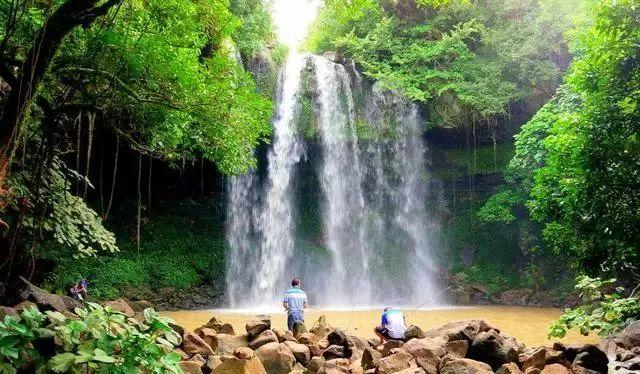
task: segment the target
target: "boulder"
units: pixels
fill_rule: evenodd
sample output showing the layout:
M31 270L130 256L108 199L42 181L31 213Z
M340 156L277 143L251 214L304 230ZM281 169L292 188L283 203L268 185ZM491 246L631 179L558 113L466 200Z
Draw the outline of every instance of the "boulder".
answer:
M265 344L274 342L277 343L279 342L278 338L274 332L270 330L266 330L262 332L261 332L257 337L250 341L248 345L249 347L250 348L255 350Z
M479 332L473 340L468 353L468 358L475 360L484 362L488 364L496 371L502 364L510 362L518 362L519 347L515 341L510 339L506 339L494 330Z
M22 313L23 311L32 307L37 307L37 305L30 301L26 300L17 304L13 307L18 313Z
M306 368L302 365L300 363L296 363L292 368L290 373L293 374L305 374L306 372Z
M376 368L379 364L380 359L382 359L382 354L378 351L369 347L364 350L361 360L361 365L365 370L372 369Z
M179 366L182 370L184 374L202 374L203 372L200 363L193 361L182 361L178 363Z
M624 348L629 349L640 346L640 320L634 322L630 324L625 328L616 336L615 340L616 344Z
M350 358L349 356L351 362L359 362L361 358L365 348L369 347L368 341L365 339L355 335L347 335L348 348L352 351Z
M380 359L377 371L378 374L383 374L394 373L411 367L411 363L413 359L412 355L404 351L399 351L395 353L381 359Z
M459 374L463 373L468 374L492 374L494 373L492 369L488 364L470 359L457 357L452 355L445 355L442 360L440 366L440 374Z
M319 344L310 344L306 345L310 352L311 357L322 356L323 350L317 345Z
M203 339L191 332L184 332L183 339L181 348L186 354L191 355L200 354L206 356L213 354L213 350L210 345L206 343Z
M427 356L425 357L416 357L415 359L419 367L422 368L425 373L430 374L437 374L440 361L440 358L436 356Z
M0 306L0 321L4 321L6 315L7 316L8 315L17 318L19 318L19 314L17 310L14 308L2 306Z
M235 335L235 332L232 325L228 323L224 323L220 328L216 329L217 332L221 334Z
M309 331L317 336L321 339L328 335L333 329L329 324L326 319L326 315L321 315Z
M437 328L428 330L425 333L425 337L431 338L440 337L447 341L458 340L465 340L472 341L479 332L488 331L492 329L499 333L500 331L490 326L484 320L467 320L461 321L451 322Z
M248 339L246 335L236 335L220 334L220 333L211 337L212 341L211 347L217 355L232 355L236 348L243 347L248 347Z
M298 343L299 343L307 345L313 344L317 344L319 340L319 339L315 334L311 333L305 333L301 335L297 338Z
M377 347L377 350L381 353L383 357L385 357L389 355L393 349L400 348L404 345L404 342L397 340L387 340L381 345Z
M327 51L322 54L322 55L324 58L330 61L335 63L339 63L342 62L343 58L341 54L335 51Z
M496 374L523 374L522 372L516 363L512 362L508 363L506 363L501 366L496 372Z
M177 348L172 351L176 353L181 357L181 360L188 360L190 356L185 352L181 349L179 348Z
M526 369L524 373L525 374L540 374L541 372L541 370L537 368L531 367L527 369ZM584 374L588 374L586 373L581 373Z
M463 358L465 358L468 350L469 344L468 340L453 340L455 341L450 341L445 344L445 349L447 353Z
M206 327L211 328L215 330L219 329L222 325L224 323L215 316L214 316L202 327Z
M441 357L445 355L446 351L444 345L444 341L437 339L423 338L425 339L413 339L400 346L415 357L428 357L432 356Z
M348 346L348 342L346 334L342 331L338 329L336 329L326 336L329 343L329 345Z
M294 337L296 337L296 338L302 334L308 332L308 330L306 326L303 321L295 321L293 325L293 330L292 332Z
M330 346L326 348L323 352L322 356L327 360L330 360L340 358L347 358L351 355L347 353L345 348L344 346L334 345L330 345Z
M195 355L189 359L187 360L196 362L200 364L200 367L204 366L206 364L206 360L199 354L197 354Z
M278 328L272 328L271 330L275 333L278 338L279 342L283 342L286 340L285 337L286 333L290 331ZM291 336L293 336L292 334Z
M636 357L637 355L631 351L623 348L619 348L616 353L615 357L617 361L624 362L632 359Z
M124 299L120 298L119 299L108 301L104 304L105 307L109 307L114 311L122 313L128 317L133 317L135 316L135 312L131 306Z
M20 278L26 286L24 290L21 293L22 299L31 301L35 303L41 311L54 310L59 312L72 311L77 307L81 307L83 305L78 301L66 296L52 294L34 285L21 276Z
M522 355L520 361L522 362L522 366L525 371L530 368L536 368L542 370L546 364L547 358L549 354L549 349L546 347L541 347L530 353Z
M212 347L215 345L215 337L217 334L217 332L211 328L201 327L197 329L194 332L208 344Z
M329 374L349 374L350 364L349 359L335 359L331 360L325 361L324 366L324 370L321 369L320 373Z
M541 374L570 374L570 371L564 366L560 364L556 363L554 364L548 365L543 368L541 372Z
M635 357L630 359L623 362L616 362L613 368L617 371L616 372L625 370L637 373L638 372L640 372L640 357Z
M235 357L239 359L248 360L253 358L254 356L254 352L251 348L245 347L239 347L234 350L233 355Z
M210 355L207 360L206 367L208 370L209 371L214 371L218 366L222 364L222 361L219 356L216 356Z
M409 325L411 326L408 326L404 334L404 339L405 341L409 341L411 339L420 339L425 338L425 334L423 330L419 327L414 325Z
M292 331L287 330L284 335L283 340L284 341L289 341L298 342L298 341L294 335Z
M294 356L297 362L305 366L310 362L311 356L310 349L305 345L297 343L290 341L285 341L284 344L290 349Z
M607 373L608 369L608 359L605 353L600 350L594 345L590 345L589 349L584 350L577 354L576 358L573 360L572 369L575 372L579 371L581 367L582 368L602 373Z
M245 328L250 340L251 340L258 336L263 332L270 329L270 324L263 320L251 320L246 323Z
M307 366L307 370L312 373L317 373L321 371L322 370L324 370L325 362L324 358L320 357L312 357Z
M288 373L296 361L294 356L290 349L283 343L272 342L261 346L255 352L256 356L260 359L267 373L272 374Z
M218 374L265 374L267 373L261 361L257 358L246 359L242 359L235 357L226 360L219 365L214 369L213 373Z

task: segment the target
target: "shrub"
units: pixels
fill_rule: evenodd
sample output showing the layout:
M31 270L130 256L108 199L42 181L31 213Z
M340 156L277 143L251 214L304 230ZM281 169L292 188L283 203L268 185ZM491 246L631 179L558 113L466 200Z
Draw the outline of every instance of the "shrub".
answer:
M599 278L593 278L586 276L581 276L576 279L577 283L575 288L579 290L583 304L576 308L567 308L562 316L549 327L549 337L556 337L563 338L566 334L567 330L576 329L583 335L587 335L594 330L601 336L607 336L618 331L632 321L640 318L640 299L631 295L625 298L622 294L623 288L616 288L614 293L605 293L605 290L615 283L616 279L603 280Z
M35 307L27 308L19 318L8 315L0 325L0 373L15 373L19 370L41 372L53 371L58 373L71 372L93 373L98 372L121 373L137 372L160 373L181 373L177 364L180 360L180 356L172 350L181 343L181 338L169 325L170 320L160 317L152 308L144 311L145 322L138 322L132 319L126 319L125 315L93 303L87 303L87 308L76 308L78 319L68 317L58 312L48 311L43 314Z

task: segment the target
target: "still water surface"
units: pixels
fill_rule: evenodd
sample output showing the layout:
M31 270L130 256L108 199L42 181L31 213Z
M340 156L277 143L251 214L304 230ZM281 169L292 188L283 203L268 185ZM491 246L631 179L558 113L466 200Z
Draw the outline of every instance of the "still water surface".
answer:
M426 330L452 321L470 319L484 319L507 335L515 337L519 341L529 346L549 345L556 341L561 341L567 343L575 343L598 342L597 336L584 337L572 331L562 340L547 340L548 326L562 313L562 309L552 308L518 307L496 306L481 306L479 307L458 307L417 310L413 311L409 310L404 311L408 324L415 324ZM192 330L206 323L211 317L216 316L225 322L232 324L236 333L244 332L244 326L247 320L258 314L271 314L273 327L285 328L286 324L284 311L276 310L199 310L197 311L176 311L164 313L186 328ZM320 315L325 315L332 326L338 327L364 337L374 337L372 329L379 322L381 309L330 310L309 308L306 313L306 323L309 328Z

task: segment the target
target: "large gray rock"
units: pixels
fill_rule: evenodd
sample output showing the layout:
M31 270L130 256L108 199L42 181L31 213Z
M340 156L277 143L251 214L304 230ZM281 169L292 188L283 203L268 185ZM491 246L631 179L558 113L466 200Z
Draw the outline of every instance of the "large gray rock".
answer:
M20 278L26 286L21 295L24 300L31 301L36 304L41 311L50 310L54 310L62 313L63 312L74 311L75 307L80 307L83 305L78 301L66 296L52 294L34 285L21 276Z
M262 363L267 373L272 374L278 374L290 372L296 360L290 349L283 343L271 342L273 343L268 343L258 348L255 353Z
M505 363L518 361L519 348L515 340L507 339L494 330L479 332L473 340L468 352L468 358L475 360L484 362L488 364L495 370L496 370Z
M624 329L616 336L615 341L618 345L624 348L629 349L640 346L640 320L634 322L629 325Z

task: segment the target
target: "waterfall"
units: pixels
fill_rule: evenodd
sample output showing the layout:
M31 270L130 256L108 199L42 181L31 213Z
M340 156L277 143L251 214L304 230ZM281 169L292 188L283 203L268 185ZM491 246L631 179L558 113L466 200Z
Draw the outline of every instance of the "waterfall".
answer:
M319 56L298 53L297 49L312 18L301 0L275 0L274 17L277 24L285 23L295 30L279 30L282 39L288 43L291 52L280 74L273 124L273 136L262 175L255 170L229 180L227 236L230 249L227 258L227 281L230 305L234 307L276 306L291 277L300 276L313 305L348 307L388 304L411 306L437 303L434 281L435 264L431 238L437 227L427 208L429 177L426 166L426 148L422 136L424 123L416 106L394 93L382 90L361 78L352 62L344 65ZM321 237L305 238L300 227L299 206L310 201L319 211L317 219L322 228ZM301 103L307 92L313 118L305 124L300 123ZM299 174L302 169L315 176L318 194L314 194L308 189L309 180L301 183ZM306 12L290 24L286 11L301 5ZM312 138L299 132L302 125L312 126ZM312 5L317 7L317 0L307 0ZM312 243L311 250L305 247L302 243Z

